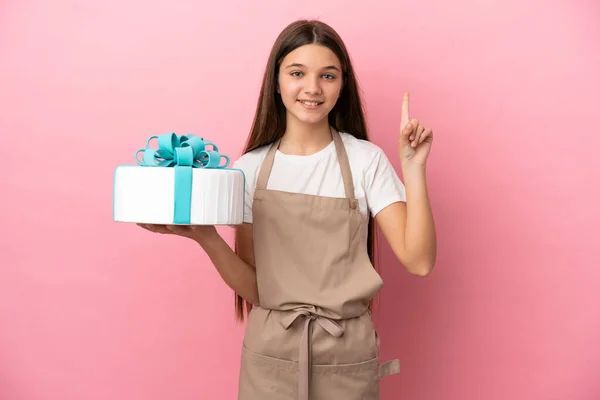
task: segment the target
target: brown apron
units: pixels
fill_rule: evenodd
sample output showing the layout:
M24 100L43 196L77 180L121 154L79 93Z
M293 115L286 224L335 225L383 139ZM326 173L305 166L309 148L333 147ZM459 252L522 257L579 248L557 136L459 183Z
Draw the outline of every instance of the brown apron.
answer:
M244 400L379 400L379 381L382 377L399 372L399 361L395 360L379 365L379 339L368 309L369 301L382 286L382 281L369 260L361 218L347 155L339 133L332 129L333 137L343 180L346 198L336 198L286 192L266 189L279 141L271 146L260 169L253 201L253 232L260 307L254 307L248 318L242 351L238 400Z

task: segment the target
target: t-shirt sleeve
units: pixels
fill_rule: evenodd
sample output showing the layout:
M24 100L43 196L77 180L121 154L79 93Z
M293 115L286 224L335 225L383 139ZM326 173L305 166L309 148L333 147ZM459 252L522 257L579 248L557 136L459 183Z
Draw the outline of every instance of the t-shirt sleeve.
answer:
M386 207L395 202L406 202L406 194L405 187L383 150L379 149L365 172L365 191L367 203L370 212L373 217Z
M233 168L236 168L242 170L245 176L245 185L244 206L244 210L243 223L252 223L252 205L254 192L255 182L255 166L247 162L248 160L243 158L239 158L233 165Z

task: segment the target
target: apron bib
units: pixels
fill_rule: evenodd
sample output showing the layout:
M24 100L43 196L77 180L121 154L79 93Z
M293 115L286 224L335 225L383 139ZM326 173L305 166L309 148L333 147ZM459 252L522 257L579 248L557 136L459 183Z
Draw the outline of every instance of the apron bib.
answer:
M293 193L266 189L280 140L271 146L260 169L253 201L253 231L256 269L260 306L252 309L248 318L242 351L238 400L322 400L326 399L361 400L379 400L379 380L385 376L399 372L399 361L395 360L379 365L379 339L368 309L369 302L382 287L382 281L369 260L366 242L362 236L363 226L346 151L338 131L331 130L344 183L345 197L339 198Z

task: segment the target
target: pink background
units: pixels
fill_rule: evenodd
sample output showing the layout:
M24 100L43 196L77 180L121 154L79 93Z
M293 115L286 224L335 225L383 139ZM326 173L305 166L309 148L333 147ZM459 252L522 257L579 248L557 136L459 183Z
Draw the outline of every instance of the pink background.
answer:
M428 172L439 237L439 262L427 280L409 276L394 259L386 243L382 243L385 285L376 315L385 358L401 357L402 373L383 382L383 399L456 400L590 400L600 398L600 312L598 231L600 194L598 153L600 72L600 7L596 1L379 1L370 6L341 0L300 2L194 1L62 1L4 0L0 5L0 129L3 166L15 169L1 175L3 238L0 243L0 400L92 400L235 399L242 326L233 322L232 295L199 247L184 239L154 235L132 225L112 223L112 182L115 165L133 163L133 154L151 134L196 132L218 143L223 151L237 158L249 129L266 57L279 30L298 17L318 17L334 26L349 46L364 90L373 140L384 149L398 169L396 150L401 94L408 89L412 95L412 115L434 128L435 140ZM228 242L232 231L222 229Z

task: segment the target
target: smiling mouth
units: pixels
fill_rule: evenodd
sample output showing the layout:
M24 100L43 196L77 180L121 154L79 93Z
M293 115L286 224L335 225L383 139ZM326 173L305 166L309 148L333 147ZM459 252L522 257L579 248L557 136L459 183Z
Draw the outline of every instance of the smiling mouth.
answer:
M311 101L303 100L299 100L297 101L304 105L310 107L316 107L324 103L321 101Z

